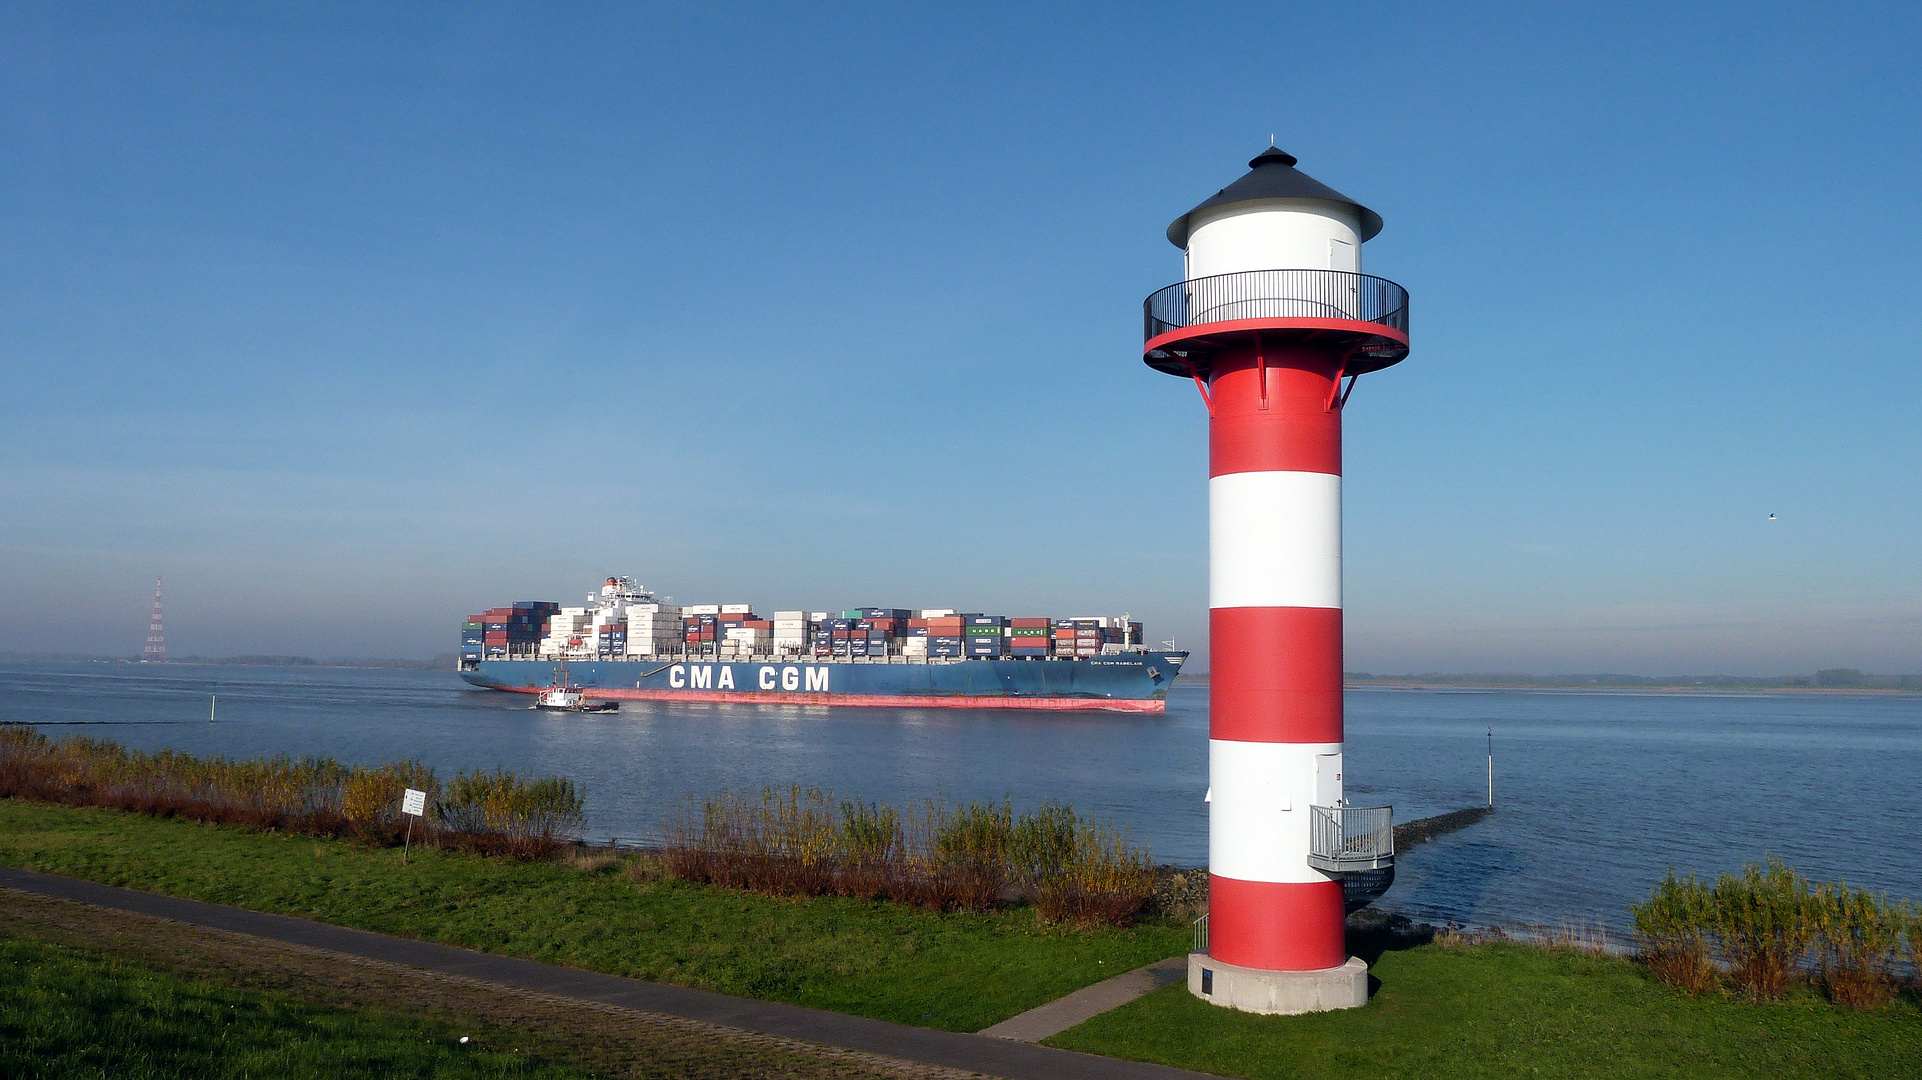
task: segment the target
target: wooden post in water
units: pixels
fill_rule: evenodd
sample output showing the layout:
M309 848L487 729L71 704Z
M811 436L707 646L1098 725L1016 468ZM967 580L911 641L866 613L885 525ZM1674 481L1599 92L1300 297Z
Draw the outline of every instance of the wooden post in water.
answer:
M1493 803L1492 764L1492 727L1489 727L1488 734L1487 781L1488 785L1487 804L1488 808L1492 809Z

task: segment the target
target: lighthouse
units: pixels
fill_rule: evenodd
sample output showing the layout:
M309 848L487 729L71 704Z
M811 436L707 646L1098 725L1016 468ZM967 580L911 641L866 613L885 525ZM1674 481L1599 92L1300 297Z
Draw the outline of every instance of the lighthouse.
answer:
M1190 991L1217 1004L1260 1013L1296 1013L1365 1005L1367 968L1345 951L1345 915L1383 893L1394 874L1391 809L1350 805L1344 791L1342 677L1342 414L1357 377L1398 363L1408 352L1408 297L1398 284L1361 273L1361 247L1384 226L1378 214L1298 170L1296 158L1273 146L1251 160L1249 172L1171 223L1166 237L1184 253L1184 278L1145 300L1144 359L1152 368L1193 382L1209 417L1210 786L1209 907L1190 960Z

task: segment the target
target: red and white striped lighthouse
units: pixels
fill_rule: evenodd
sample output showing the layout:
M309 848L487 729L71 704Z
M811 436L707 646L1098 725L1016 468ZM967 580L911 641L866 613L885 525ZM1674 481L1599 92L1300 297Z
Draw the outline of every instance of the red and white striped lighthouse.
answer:
M1153 368L1194 380L1210 416L1210 895L1206 945L1191 958L1190 989L1219 1003L1258 1012L1299 1012L1364 1004L1367 967L1346 955L1344 929L1348 901L1380 892L1392 878L1392 828L1387 807L1349 807L1343 792L1341 414L1355 377L1400 361L1408 352L1407 293L1398 284L1360 274L1360 247L1383 227L1379 215L1294 169L1297 159L1273 147L1251 160L1251 172L1173 222L1166 235L1185 255L1185 279L1147 298L1144 358Z

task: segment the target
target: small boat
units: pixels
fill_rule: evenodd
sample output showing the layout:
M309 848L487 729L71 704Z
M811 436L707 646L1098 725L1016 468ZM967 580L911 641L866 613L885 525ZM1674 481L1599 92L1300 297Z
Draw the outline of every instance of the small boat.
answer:
M565 664L561 664L556 670L553 685L538 694L535 707L540 709L586 713L602 713L618 711L618 701L588 701L583 689L570 684Z

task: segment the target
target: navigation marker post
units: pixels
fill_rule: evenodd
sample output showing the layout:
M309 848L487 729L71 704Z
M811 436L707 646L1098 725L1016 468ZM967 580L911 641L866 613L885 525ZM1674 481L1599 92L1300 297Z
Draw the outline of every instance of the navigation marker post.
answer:
M404 791L402 803L402 812L408 819L403 858L404 865L408 862L411 842L411 828L414 819L424 815L426 792L422 790L409 788Z
M1492 765L1492 726L1488 730L1488 748L1487 767L1488 785L1487 806L1492 810L1493 802Z

